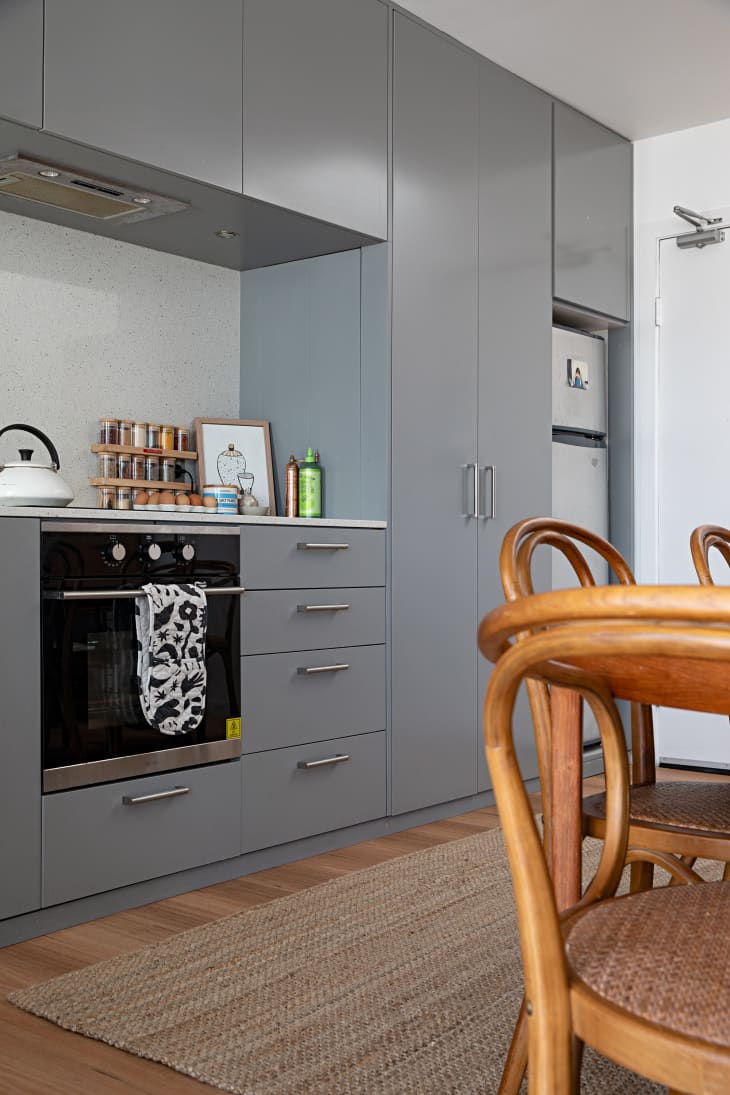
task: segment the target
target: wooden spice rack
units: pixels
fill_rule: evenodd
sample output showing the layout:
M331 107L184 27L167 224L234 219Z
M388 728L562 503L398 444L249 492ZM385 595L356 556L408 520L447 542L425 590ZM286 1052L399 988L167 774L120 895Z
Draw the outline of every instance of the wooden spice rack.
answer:
M169 481L123 478L91 477L88 482L94 487L129 487L134 490L148 489L161 490L171 490L176 493L181 492L193 492L194 484L181 480ZM173 458L179 461L197 461L198 457L197 451L128 446L128 445L97 443L90 446L90 451L95 454L102 453L121 453L133 455L152 456L168 459Z

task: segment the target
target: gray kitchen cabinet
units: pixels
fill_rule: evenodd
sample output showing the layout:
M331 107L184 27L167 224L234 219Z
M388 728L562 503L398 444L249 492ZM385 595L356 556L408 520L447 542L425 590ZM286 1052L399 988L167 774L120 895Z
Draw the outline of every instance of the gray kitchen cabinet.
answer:
M43 888L42 903L44 907L238 855L240 851L241 764L239 760L47 795L43 799Z
M242 851L247 852L386 815L386 762L385 533L383 529L301 526L244 526L241 531L241 582L249 591L243 599L241 617L243 789ZM338 758L337 753L347 753L353 763ZM319 762L305 769L299 762Z
M285 749L270 750L245 758L243 789L243 852L250 851L345 827L384 816L386 807L386 732L381 731Z
M474 794L490 786L483 751L481 708L489 669L475 647L479 618L503 600L498 563L503 534L520 517L551 512L551 249L550 245L551 99L500 68L396 14L394 35L394 133L392 570L392 812L397 813ZM524 777L538 773L529 714L523 703L520 737ZM413 180L418 178L418 201L413 197Z
M2 700L0 719L0 740L2 751L0 776L0 918L15 916L39 908L41 891L41 813L40 602L40 521L34 518L2 520L1 535L3 565L0 569L0 603L5 624L5 632L0 663L0 696Z
M478 565L478 602L480 618L504 600L498 565L501 542L512 525L524 517L551 513L551 103L548 96L490 61L480 63L479 345L479 455L481 498L479 528ZM516 711L517 745L524 776L530 779L538 774L530 709L523 690ZM550 589L548 559L536 559L537 585ZM479 696L484 696L490 668L486 660L479 656ZM486 763L480 749L480 791L488 786Z
M43 0L4 0L0 7L0 116L38 128L43 125Z
M244 0L243 122L244 192L248 195L382 240L387 237L388 90L388 8L377 0Z
M203 5L197 0L128 0L124 5L101 4L93 0L54 0L45 7L45 129L55 134L239 193L242 187L242 0L211 0Z
M396 12L394 18L393 121L392 503L391 742L392 812L397 813L477 793L479 704L475 642L477 624L477 522L474 518L473 464L477 459L478 209L479 132L478 105L479 60L456 45Z
M554 277L553 294L556 299L610 317L626 320L630 315L630 282L632 187L632 147L630 142L566 105L556 102L554 106Z

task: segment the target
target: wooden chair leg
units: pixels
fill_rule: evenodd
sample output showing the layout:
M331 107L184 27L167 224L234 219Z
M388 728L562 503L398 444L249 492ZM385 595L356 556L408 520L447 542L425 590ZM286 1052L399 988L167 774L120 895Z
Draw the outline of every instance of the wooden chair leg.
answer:
M642 892L653 888L654 866L652 863L644 862L633 862L630 868L630 893Z
M527 1018L525 1010L525 1000L523 996L519 1013L498 1090L498 1095L518 1095L519 1090L527 1068L528 1048Z
M572 1069L572 1088L574 1095L580 1095L580 1083L583 1058L584 1044L579 1038L573 1036Z
M724 881L730 880L730 861L725 863L722 877Z

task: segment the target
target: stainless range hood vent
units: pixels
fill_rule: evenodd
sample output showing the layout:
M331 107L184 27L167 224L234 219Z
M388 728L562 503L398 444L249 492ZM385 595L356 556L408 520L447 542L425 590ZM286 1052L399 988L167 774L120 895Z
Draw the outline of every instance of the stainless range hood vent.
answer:
M186 203L155 194L131 189L111 181L96 179L61 166L29 160L18 154L0 158L0 209L5 207L5 198L9 199L8 208L12 206L12 199L19 199L72 212L99 221L137 223L188 208Z

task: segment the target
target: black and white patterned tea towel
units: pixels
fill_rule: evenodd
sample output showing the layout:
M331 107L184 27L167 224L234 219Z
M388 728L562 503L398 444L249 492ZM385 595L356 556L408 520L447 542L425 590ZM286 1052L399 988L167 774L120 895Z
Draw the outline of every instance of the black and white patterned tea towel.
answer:
M143 595L136 600L137 673L140 702L146 721L163 734L176 735L189 733L198 727L205 713L206 697L206 666L205 657L207 614L206 596L202 587L191 584L158 584L148 583L140 589Z

